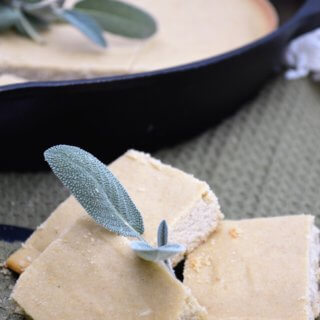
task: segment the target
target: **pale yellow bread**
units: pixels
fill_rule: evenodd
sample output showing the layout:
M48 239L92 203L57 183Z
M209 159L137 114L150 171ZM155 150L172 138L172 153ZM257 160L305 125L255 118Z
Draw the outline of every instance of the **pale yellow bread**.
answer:
M110 169L125 187L141 212L143 216L145 227L144 237L151 243L155 243L158 225L164 219L169 223L169 240L184 245L187 249L186 253L190 252L205 240L216 227L222 216L217 199L207 184L179 170L164 164L147 154L131 150L115 161L109 167ZM18 273L22 272L51 242L57 238L79 218L86 215L85 211L73 197L69 197L66 201L61 204L51 215L32 235L23 246L7 260L7 266ZM174 265L183 258L183 253L173 259Z
M319 313L319 297L318 286L319 264L319 231L314 225L314 217L305 215L257 219L237 221L222 221L218 229L207 241L188 256L184 273L184 282L190 289L201 305L207 308L209 320L260 320L264 319L277 320L310 320L316 318Z
M33 320L86 320L90 319L99 320L149 319L166 320L197 320L206 319L206 310L201 307L183 284L174 278L162 264L145 261L141 259L132 251L126 238L114 235L98 225L90 218L85 217L72 226L63 236L52 243L43 253L20 277L17 282L12 295L13 298Z
M267 0L230 0L226 1L216 0L130 0L129 2L147 10L157 20L159 29L156 35L150 39L144 40L135 40L107 34L109 45L107 49L100 49L93 45L71 26L65 25L56 25L43 34L46 44L41 45L13 33L2 34L0 46L0 72L14 73L32 80L45 80L83 78L149 71L179 65L214 56L242 46L264 36L275 29L278 21L276 12Z
M271 32L277 27L278 21L277 14L269 1L261 0L230 0L226 1L216 0L168 0L163 1L141 0L134 0L134 2L144 7L151 12L155 12L160 24L159 32L151 39L144 44L135 57L131 72L139 72L175 66L215 56L240 47L260 38Z
M1 74L0 77L0 86L8 85L18 83L27 82L28 80L16 76L11 74Z
M136 52L140 45L139 41L127 39L111 35L107 35L110 43L108 50L98 48L84 37L76 30L72 26L66 25L56 25L42 34L45 39L45 44L41 44L35 43L24 37L19 36L12 32L1 35L0 52L0 72L14 73L19 76L27 78L31 80L54 80L78 78L87 78L95 76L113 75L129 73L130 67Z

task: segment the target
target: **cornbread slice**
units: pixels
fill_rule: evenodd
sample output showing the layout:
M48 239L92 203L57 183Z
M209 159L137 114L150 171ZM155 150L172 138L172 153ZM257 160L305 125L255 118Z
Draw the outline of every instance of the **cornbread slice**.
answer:
M112 163L109 168L122 183L143 215L145 226L144 238L151 243L156 243L157 227L163 219L167 220L170 230L170 241L184 245L189 253L200 244L206 240L209 235L216 227L218 222L222 217L217 199L206 183L198 180L192 176L161 162L144 153L131 150ZM7 261L7 266L20 274L51 242L57 238L79 218L87 214L79 203L73 197L69 197L65 202L60 205L42 225L34 232L21 249L12 255ZM180 256L176 256L173 262L175 264L183 258L183 253Z
M305 215L265 218L237 221L223 221L217 230L206 243L202 245L189 255L184 273L184 282L191 290L201 305L207 308L209 314L208 319L231 320L267 319L296 320L310 320L316 318L319 314L319 294L318 285L320 248L319 243L319 230L314 224L314 217Z
M99 49L88 41L79 31L68 25L55 25L42 35L45 40L45 45L40 45L11 32L1 34L0 53L0 72L14 73L32 80L55 80L124 74L149 71L184 64L214 56L245 45L273 31L277 26L277 14L268 0L231 0L225 1L215 0L131 0L129 2L146 10L157 20L159 29L155 36L146 40L138 40L128 39L110 34L106 34L109 46L105 49ZM75 0L67 0L68 5Z
M12 297L33 320L86 320L90 319L99 320L111 319L116 320L133 319L182 320L195 320L206 319L206 312L204 308L200 307L196 300L184 286L170 274L163 265L145 261L137 257L130 247L127 238L117 236L102 228L89 218L85 217L81 219L64 234L47 248L20 277L14 289Z

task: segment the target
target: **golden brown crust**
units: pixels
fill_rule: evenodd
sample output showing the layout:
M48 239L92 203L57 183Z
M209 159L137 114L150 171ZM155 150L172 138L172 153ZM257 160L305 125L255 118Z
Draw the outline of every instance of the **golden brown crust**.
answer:
M19 274L25 271L26 268L37 258L40 253L40 252L32 247L27 247L23 246L11 255L10 256L5 263L6 267Z
M278 27L279 23L279 18L277 12L275 8L270 1L264 0L251 0L257 3L261 8L261 10L265 13L266 17L266 21L268 22L268 27L270 32L274 30Z

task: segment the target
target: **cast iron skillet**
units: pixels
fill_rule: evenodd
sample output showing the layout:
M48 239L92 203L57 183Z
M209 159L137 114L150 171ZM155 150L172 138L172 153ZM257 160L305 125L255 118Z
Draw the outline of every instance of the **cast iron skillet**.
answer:
M160 147L172 144L200 132L206 128L215 124L238 108L241 104L255 93L270 76L281 69L284 51L289 40L297 35L310 30L320 25L320 0L315 0L273 0L281 19L281 26L274 32L259 40L241 48L222 55L185 65L152 72L87 80L30 83L5 86L0 89L0 134L1 140L0 169L30 170L43 168L44 164L42 153L47 147L61 143L77 145L90 151L107 163L129 148L134 148L152 151Z
M0 224L0 242L1 240L9 242L20 241L24 241L30 236L33 231L34 230L26 228L20 227L12 226Z

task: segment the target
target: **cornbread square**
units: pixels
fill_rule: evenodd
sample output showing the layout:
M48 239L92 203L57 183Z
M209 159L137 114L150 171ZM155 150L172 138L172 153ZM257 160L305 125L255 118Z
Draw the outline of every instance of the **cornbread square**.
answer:
M81 219L47 248L19 278L13 292L12 297L33 320L86 320L90 319L99 320L111 319L116 320L132 319L185 320L197 320L206 319L206 310L202 308L184 285L180 282L160 263L148 262L141 259L133 252L129 245L129 240L111 233L98 225L89 216Z
M155 243L158 225L164 218L168 222L169 228L170 242L179 243L187 248L186 254L190 252L205 240L216 227L222 216L217 199L207 184L179 170L164 164L149 155L138 151L130 150L111 164L109 168L125 187L142 214L145 226L144 238L151 243ZM51 215L33 234L22 247L7 260L7 266L18 273L23 272L30 264L51 242L57 238L80 218L87 215L81 205L71 196L56 209ZM178 263L183 257L183 253L173 258L173 264Z
M318 287L319 265L319 230L314 224L314 217L306 215L300 215L237 221L223 221L217 230L206 243L197 248L187 259L184 274L184 282L190 289L201 305L208 309L208 319L231 320L267 319L282 320L310 320L316 318L319 314L319 292Z

